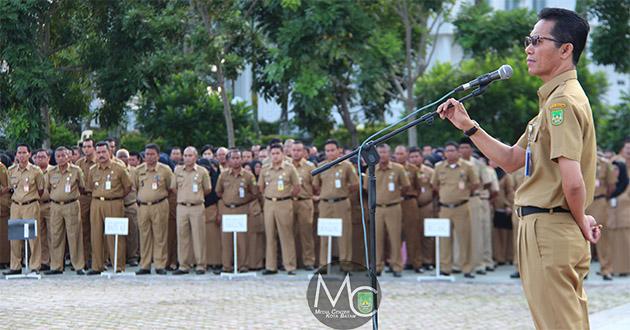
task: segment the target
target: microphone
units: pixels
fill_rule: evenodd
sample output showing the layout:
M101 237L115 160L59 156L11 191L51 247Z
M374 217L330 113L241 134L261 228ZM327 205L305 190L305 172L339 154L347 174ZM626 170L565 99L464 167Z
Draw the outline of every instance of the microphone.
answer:
M480 85L486 85L496 80L505 80L511 78L513 71L511 65L504 64L498 69L492 72L481 75L475 79L456 88L455 93L467 90L473 87Z

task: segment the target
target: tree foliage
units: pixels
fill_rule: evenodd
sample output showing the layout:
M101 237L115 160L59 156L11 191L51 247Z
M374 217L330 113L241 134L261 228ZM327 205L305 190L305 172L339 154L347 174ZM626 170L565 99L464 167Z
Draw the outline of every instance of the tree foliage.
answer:
M596 63L606 65L610 64L614 66L616 71L623 73L630 73L630 0L593 0L589 7L589 12L598 19L599 25L591 32L592 43L591 48L593 59Z

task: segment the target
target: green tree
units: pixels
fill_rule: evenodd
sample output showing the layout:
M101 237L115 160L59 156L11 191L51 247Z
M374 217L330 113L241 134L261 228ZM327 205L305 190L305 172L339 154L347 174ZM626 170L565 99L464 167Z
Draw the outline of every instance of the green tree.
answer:
M599 25L592 31L591 36L592 41L591 48L593 59L596 63L604 65L613 65L616 71L623 73L630 73L630 0L591 0L589 8L589 13L595 16L599 20Z

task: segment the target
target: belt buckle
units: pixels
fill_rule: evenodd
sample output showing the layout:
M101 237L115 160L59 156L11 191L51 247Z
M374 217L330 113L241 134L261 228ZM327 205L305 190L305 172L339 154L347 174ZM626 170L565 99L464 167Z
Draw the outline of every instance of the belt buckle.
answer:
M153 205L153 202L147 202L146 204L149 206Z
M233 208L232 209L237 207L233 204L231 204L230 203L229 208Z
M99 197L99 200L104 201L105 201L105 197Z
M272 200L274 202L276 202L278 199L279 198L273 197Z

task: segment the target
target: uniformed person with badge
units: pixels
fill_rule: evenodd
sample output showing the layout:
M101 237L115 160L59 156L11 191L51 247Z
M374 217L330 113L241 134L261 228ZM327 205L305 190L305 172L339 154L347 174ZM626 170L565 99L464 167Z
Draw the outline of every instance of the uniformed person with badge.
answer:
M502 169L494 162L490 160L490 166L495 170L499 188L497 193L492 200L492 204L494 212L493 221L493 253L494 259L499 265L503 265L512 259L512 252L514 248L513 244L512 229L512 221L511 217L513 212L514 190L513 178Z
M512 235L513 241L512 243L514 248L513 251L513 263L515 270L511 275L510 273L510 278L516 279L520 278L520 274L518 270L517 244L518 240L518 230L520 223L516 210L513 206L512 214L512 226L513 230ZM515 193L524 181L525 177L524 167L510 174L513 180L513 192ZM513 205L513 200L511 204Z
M87 189L81 193L79 199L81 215L84 256L86 259L86 264L89 268L91 264L91 238L90 215L90 208L92 199L91 192ZM82 149L84 156L77 161L76 165L80 167L85 177L87 177L90 169L96 162L94 141L91 138L83 139L82 145Z
M419 240L415 254L415 260L411 260L413 265L421 264L425 270L432 270L435 263L435 238L424 236L424 222L426 218L435 218L434 195L430 180L435 170L424 163L424 157L420 149L416 147L409 148L409 162L413 164L420 170L416 173L419 184L418 198L417 199L419 228L418 226Z
M50 225L50 199L48 191L45 189L40 199L41 231L37 233L40 237L41 245L41 270L45 271L50 269L50 248L51 242L49 223ZM47 149L37 149L34 154L35 164L39 167L43 174L45 180L48 170L53 167L50 164L50 155ZM46 186L48 182L44 181L44 185Z
M92 194L92 200L90 208L91 239L92 249L92 260L91 269L86 275L97 275L105 270L105 258L104 233L105 217L124 217L124 204L123 199L132 189L131 177L125 167L112 160L107 142L98 142L96 146L96 153L97 163L91 167L87 176L86 187ZM126 248L126 243L125 239L118 239L117 273L125 270ZM115 237L107 234L106 241L107 254L113 260L115 253Z
M310 173L315 168L314 164L306 159L306 152L303 142L299 141L293 141L291 148L291 154L293 161L292 163L298 174L300 189L298 196L294 197L293 205L294 211L294 221L297 240L301 248L302 256L302 262L306 270L313 270L315 265L315 255L313 233L313 216L314 212L313 197L314 188L313 187L313 178Z
M138 209L137 198L136 173L136 169L129 164L129 154L128 150L121 148L116 153L116 158L122 162L129 173L132 183L132 190L124 197L124 217L128 219L128 233L125 238L127 251L126 255L127 263L133 267L138 266L138 259L140 256L140 241L138 225Z
M80 193L85 187L85 176L79 167L70 163L68 148L60 147L55 150L55 157L57 165L48 170L45 180L46 184L45 190L49 193L51 203L50 208L50 256L51 262L49 271L45 272L46 275L62 274L64 267L64 259L66 247L66 237L72 265L78 275L85 275L85 261L80 213L80 205L78 200Z
M437 163L431 181L432 185L439 196L439 217L450 219L453 230L453 237L442 238L440 248L440 261L441 271L445 274L450 274L452 270L453 254L453 240L457 240L462 270L466 278L474 278L472 272L474 268L471 222L470 210L468 204L471 194L479 187L479 177L475 174L473 166L467 161L460 159L457 142L447 142L445 148L445 161Z
M211 189L211 182L208 172L202 167L196 164L198 154L196 148L190 146L184 149L184 165L176 168L175 172L177 192L177 240L179 269L172 273L175 275L188 274L193 265L196 265L195 274L200 275L205 274L206 266L206 238L204 196L210 193Z
M167 257L167 238L169 207L168 194L175 189L175 181L173 173L167 165L158 162L160 150L156 144L146 144L145 149L145 162L135 169L136 173L134 178L137 191L138 217L138 225L140 240L140 268L135 274L140 275L150 274L152 261L157 275L166 275Z
M10 243L8 239L8 223L10 208L10 191L8 171L4 163L0 161L0 269L4 269L8 267L10 260ZM5 161L4 157L1 161Z
M537 329L589 329L587 299L583 285L590 266L590 243L596 244L601 234L600 227L592 216L585 214L585 209L593 201L596 175L596 143L592 112L588 100L577 78L576 65L585 46L589 28L588 22L573 11L555 8L545 8L539 14L539 20L526 40L525 49L529 73L541 78L544 83L538 91L540 113L527 124L525 132L514 146L507 146L493 138L471 120L462 104L451 98L437 108L441 118L447 118L459 129L463 130L483 153L507 171L511 172L525 166L525 181L516 193L515 203L520 221L518 249L519 267L524 290Z
M342 219L342 236L338 238L333 238L333 244L338 241L339 255L339 263L352 262L352 231L351 204L349 198L350 194L356 194L358 190L358 175L353 165L346 161L344 161L321 173L313 178L313 184L319 196L319 218L338 218ZM320 166L332 161L341 156L341 150L339 144L336 140L328 140L325 144L324 149L326 157L326 161L322 162ZM321 267L327 263L328 237L320 237L320 250L319 263Z
M608 222L609 226L604 230L608 230L611 238L612 254L612 266L614 273L620 277L627 277L630 273L630 254L625 251L630 251L630 184L627 184L624 188L623 183L630 173L630 137L627 137L622 148L618 154L612 158L616 176L622 184L617 186L609 201L609 217Z
M219 218L222 220L223 215L248 215L250 204L257 198L258 190L254 175L250 172L243 169L241 165L240 151L235 149L227 151L226 160L228 168L219 175L216 189L217 195L221 198L219 202ZM249 271L247 262L248 258L248 248L249 244L256 245L255 235L251 236L250 233L253 233L253 223L248 216L247 223L247 232L237 233L237 252L239 272L245 272ZM224 272L232 272L234 264L233 233L229 232L224 232L221 236L222 263Z
M298 195L300 188L298 175L293 165L285 162L282 146L274 143L270 148L271 157L270 164L263 167L258 182L259 189L265 198L264 205L264 217L266 237L266 263L263 275L277 274L277 247L276 232L280 240L283 265L289 275L295 275L296 266L295 239L293 225L294 218L292 198Z

